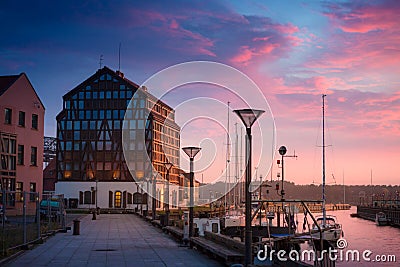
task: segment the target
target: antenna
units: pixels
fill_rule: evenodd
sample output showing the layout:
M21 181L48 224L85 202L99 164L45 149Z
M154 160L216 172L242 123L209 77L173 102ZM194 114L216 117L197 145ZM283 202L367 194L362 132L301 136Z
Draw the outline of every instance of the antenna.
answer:
M100 55L99 64L101 70L102 67L103 55Z
M118 71L120 71L120 62L121 56L120 58L121 50L121 42L119 43L119 47L118 62Z

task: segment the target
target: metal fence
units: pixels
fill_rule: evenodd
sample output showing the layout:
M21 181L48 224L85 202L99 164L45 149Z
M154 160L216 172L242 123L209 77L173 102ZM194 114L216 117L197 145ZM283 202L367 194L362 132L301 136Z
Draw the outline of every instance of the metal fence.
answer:
M47 194L40 197L39 193L35 192L7 191L4 190L0 192L0 213L1 219L0 246L2 257L6 256L14 250L24 249L33 243L40 242L43 236L59 230L65 230L65 218L64 199L62 195L57 195Z

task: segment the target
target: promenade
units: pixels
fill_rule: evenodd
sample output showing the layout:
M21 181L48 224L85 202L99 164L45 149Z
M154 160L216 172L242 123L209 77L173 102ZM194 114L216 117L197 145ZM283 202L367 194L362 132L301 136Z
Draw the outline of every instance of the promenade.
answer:
M39 245L33 249L26 252L9 262L6 266L14 267L27 266L49 266L53 267L64 266L200 266L222 266L222 264L209 258L205 255L195 250L183 247L159 229L135 215L131 214L102 214L97 216L97 220L92 220L91 214L81 218L80 235L72 235L72 230L65 233L59 233L49 239L43 244Z

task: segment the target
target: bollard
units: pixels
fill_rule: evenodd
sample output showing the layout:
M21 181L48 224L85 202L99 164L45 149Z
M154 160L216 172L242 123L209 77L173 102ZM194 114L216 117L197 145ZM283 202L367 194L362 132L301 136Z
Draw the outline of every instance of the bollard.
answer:
M80 235L80 220L79 220L75 219L77 220L73 220L73 235Z
M92 211L93 217L92 215L92 220L96 220L96 211L94 210Z

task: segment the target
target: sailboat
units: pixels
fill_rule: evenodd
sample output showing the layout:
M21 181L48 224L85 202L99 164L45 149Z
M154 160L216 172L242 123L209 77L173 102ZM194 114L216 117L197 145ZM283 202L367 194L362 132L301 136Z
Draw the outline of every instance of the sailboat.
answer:
M331 242L335 242L342 237L343 233L341 224L338 223L336 217L331 215L326 215L326 205L325 182L325 125L325 97L328 95L323 94L322 97L323 106L322 107L322 147L323 151L322 160L322 190L322 216L316 217L316 221L318 225L313 226L313 230L318 230L318 226L321 230L323 239Z

